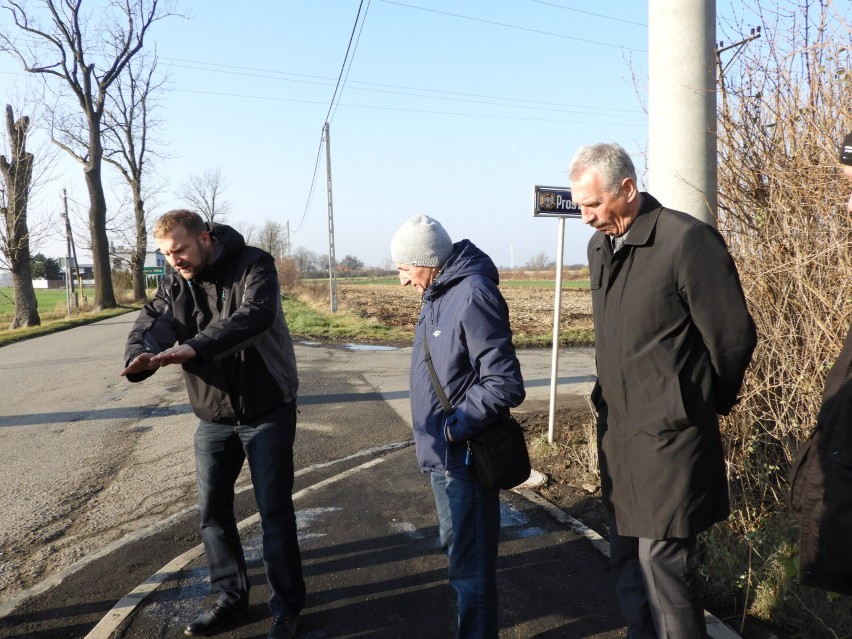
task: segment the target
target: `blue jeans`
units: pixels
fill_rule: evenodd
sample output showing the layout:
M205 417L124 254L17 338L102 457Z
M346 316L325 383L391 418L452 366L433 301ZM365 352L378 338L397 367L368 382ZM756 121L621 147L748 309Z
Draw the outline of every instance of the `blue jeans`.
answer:
M273 615L294 615L300 613L304 605L306 588L303 578L292 493L294 479L293 454L296 420L295 402L281 406L249 423L235 426L201 421L194 437L201 532L208 563L211 586L221 604L236 604L248 601L249 584L243 550L239 538L234 511L234 485L247 457L263 532L263 559L270 590L269 605Z
M497 562L500 521L499 488L486 488L479 483L452 478L438 472L432 472L431 479L438 514L440 542L449 557L449 582L457 592L458 614L457 639L498 639L497 589Z

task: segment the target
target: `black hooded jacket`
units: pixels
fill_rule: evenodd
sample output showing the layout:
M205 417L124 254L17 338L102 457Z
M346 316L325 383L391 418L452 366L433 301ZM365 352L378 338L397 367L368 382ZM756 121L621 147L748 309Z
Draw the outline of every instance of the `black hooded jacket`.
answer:
M791 475L791 502L793 510L801 525L800 531L799 580L802 584L852 596L852 469L852 326L850 328L840 355L827 375L822 404L817 420L817 426L798 453Z
M273 257L261 249L247 246L239 233L227 225L212 225L211 234L217 247L216 257L209 268L192 280L186 280L174 272L163 279L154 298L141 311L128 339L125 354L126 363L143 352L158 353L177 343L192 346L197 356L182 364L190 401L197 416L206 421L237 424L264 414L281 404L295 401L298 382L294 349L282 310L278 280ZM137 382L149 377L153 370L127 376L130 381Z

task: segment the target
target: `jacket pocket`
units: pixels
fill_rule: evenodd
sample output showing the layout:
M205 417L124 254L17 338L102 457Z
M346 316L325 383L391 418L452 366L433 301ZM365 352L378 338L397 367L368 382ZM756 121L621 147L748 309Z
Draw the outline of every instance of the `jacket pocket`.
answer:
M601 288L603 276L603 262L598 258L590 267L590 286L591 290L597 290Z

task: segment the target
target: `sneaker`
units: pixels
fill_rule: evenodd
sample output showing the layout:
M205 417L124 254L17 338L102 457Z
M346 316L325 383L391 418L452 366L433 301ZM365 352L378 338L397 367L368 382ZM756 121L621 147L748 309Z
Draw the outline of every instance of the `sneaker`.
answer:
M297 636L297 632L300 624L301 619L300 615L288 616L280 615L274 617L267 639L292 639Z
M201 614L184 628L184 634L188 636L203 636L222 625L226 621L235 615L235 614L244 610L248 607L248 601L244 601L233 604L225 604L217 603L208 611Z

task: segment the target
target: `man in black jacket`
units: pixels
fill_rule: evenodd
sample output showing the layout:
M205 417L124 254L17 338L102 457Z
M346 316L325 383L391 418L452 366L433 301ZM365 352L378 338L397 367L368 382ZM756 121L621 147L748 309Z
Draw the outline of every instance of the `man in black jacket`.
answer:
M791 477L791 505L800 523L799 550L799 580L801 584L847 595L852 595L852 545L848 542L852 536L852 327L850 327L838 358L826 376L821 407L817 419L817 425L797 455ZM852 181L852 132L845 137L840 152L840 160L844 175ZM852 216L852 194L847 202L847 212Z
M595 334L597 381L592 397L598 413L599 455L603 498L610 511L610 547L619 599L631 639L703 639L706 635L697 576L693 567L697 534L729 515L726 471L717 414L727 415L735 404L756 340L756 330L747 308L735 266L718 231L686 214L663 207L652 195L638 191L633 163L623 148L615 144L600 144L581 148L573 158L569 171L573 199L580 207L583 221L597 229L588 246Z
M191 404L200 421L194 437L201 530L209 569L211 587L218 597L214 606L187 625L185 635L205 635L248 606L249 582L234 513L234 484L247 457L263 529L263 557L270 589L270 606L273 616L269 639L296 637L305 595L292 494L294 475L293 458L298 380L293 346L283 313L274 258L263 250L246 246L242 236L227 225L207 225L197 213L177 209L163 215L151 230L162 253L176 272L163 279L153 300L144 307L128 337L123 375L133 382L142 381L163 366L181 363Z

